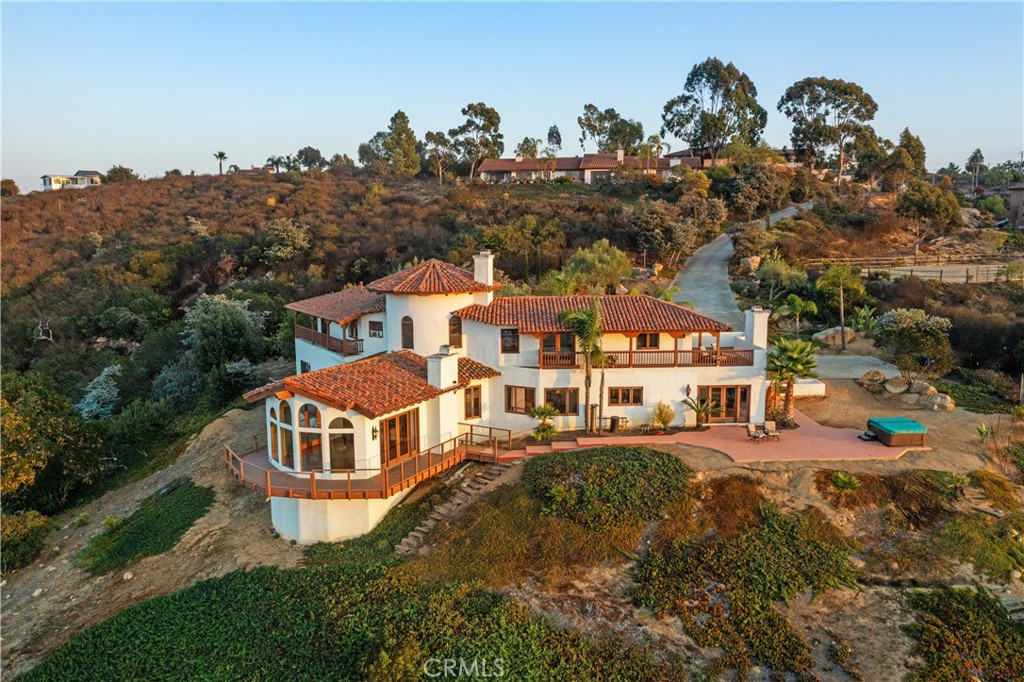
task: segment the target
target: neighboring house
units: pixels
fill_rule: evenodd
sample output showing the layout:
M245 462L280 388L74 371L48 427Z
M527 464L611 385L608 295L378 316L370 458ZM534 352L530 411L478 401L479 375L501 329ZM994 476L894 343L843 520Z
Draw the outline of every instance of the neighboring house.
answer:
M600 370L594 369L591 403L603 402L605 417L627 418L634 425L651 423L653 409L660 400L671 404L684 423L695 424L695 415L682 404L687 397L715 399L723 408L712 423L761 422L765 411L768 310L748 310L742 331L683 307L648 296L496 296L491 253L476 254L473 273L434 259L359 287L293 303L286 307L296 312L296 374L246 394L246 401L265 401L266 433L245 451L225 446L225 457L235 477L269 496L274 526L283 537L301 542L335 541L367 532L418 482L468 459L492 462L511 447L512 437L527 433L537 422L528 415L535 405L549 403L560 411L555 423L559 429L583 429L585 405L583 360L560 318L561 311L581 309L601 301L606 392L600 396Z
M497 159L491 158L482 160L478 170L480 179L489 182L508 182L516 180L538 180L564 177L588 184L609 180L620 166L626 166L645 174L661 176L663 180L669 177L671 166L677 165L665 157L643 159L636 156L627 156L621 149L614 153L585 154L581 157L530 158L518 156L514 158Z
M73 176L55 175L45 175L41 177L44 191L65 189L69 188L80 189L87 187L101 184L103 179L103 175L97 171L79 170Z
M1018 183L1009 185L1009 216L1010 224L1016 226L1024 226L1024 183Z

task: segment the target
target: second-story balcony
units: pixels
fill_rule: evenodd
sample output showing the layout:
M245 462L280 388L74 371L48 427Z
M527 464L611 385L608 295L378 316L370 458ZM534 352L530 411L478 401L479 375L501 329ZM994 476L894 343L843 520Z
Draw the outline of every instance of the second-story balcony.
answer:
M295 323L295 338L304 340L313 344L344 356L359 355L363 353L363 339L342 339L334 337Z
M721 348L717 350L710 349L700 350L652 350L608 351L604 352L608 368L641 367L707 367L752 366L754 361L754 351L750 349ZM583 353L571 351L540 351L539 356L539 368L575 369L584 366Z

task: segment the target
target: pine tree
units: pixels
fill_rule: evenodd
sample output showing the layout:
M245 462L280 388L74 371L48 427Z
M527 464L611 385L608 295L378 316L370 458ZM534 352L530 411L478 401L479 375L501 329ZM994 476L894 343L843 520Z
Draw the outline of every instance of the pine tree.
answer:
M388 161L388 167L394 174L410 177L417 175L421 171L420 157L417 151L417 138L410 126L408 117L403 111L399 110L392 116L386 138L383 143L383 148Z

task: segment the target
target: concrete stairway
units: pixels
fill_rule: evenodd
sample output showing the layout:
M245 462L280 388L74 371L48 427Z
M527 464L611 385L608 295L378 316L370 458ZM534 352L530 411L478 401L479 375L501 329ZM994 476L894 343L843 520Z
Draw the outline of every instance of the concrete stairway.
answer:
M994 584L986 584L985 587L1000 603L1007 612L1011 620L1019 624L1024 624L1024 602L1006 586Z
M422 523L413 530L395 546L395 553L402 555L407 555L415 552L422 547L423 540L436 525L453 517L458 509L477 497L495 487L497 479L510 468L512 464L500 462L488 466L472 475L467 477L453 496L435 508Z

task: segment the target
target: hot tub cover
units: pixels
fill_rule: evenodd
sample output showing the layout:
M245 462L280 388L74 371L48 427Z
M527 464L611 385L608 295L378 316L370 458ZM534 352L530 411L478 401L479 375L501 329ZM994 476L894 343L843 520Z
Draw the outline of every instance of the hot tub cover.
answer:
M890 434L927 433L927 427L914 420L904 417L886 417L882 418L872 418L868 420L868 429L875 429Z

